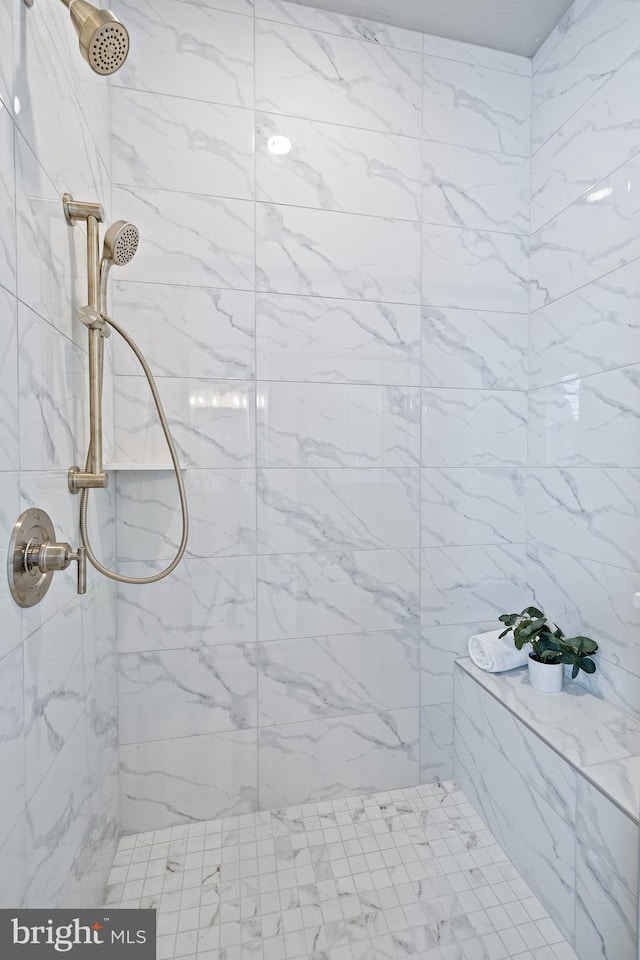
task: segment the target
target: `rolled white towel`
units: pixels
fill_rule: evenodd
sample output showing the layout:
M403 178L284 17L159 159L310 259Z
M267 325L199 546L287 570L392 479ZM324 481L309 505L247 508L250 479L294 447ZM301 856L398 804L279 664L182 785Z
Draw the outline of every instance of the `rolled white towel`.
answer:
M503 672L525 665L528 659L529 649L527 644L520 652L515 646L512 632L500 640L501 629L469 637L468 648L469 656L476 665L483 670L494 673Z

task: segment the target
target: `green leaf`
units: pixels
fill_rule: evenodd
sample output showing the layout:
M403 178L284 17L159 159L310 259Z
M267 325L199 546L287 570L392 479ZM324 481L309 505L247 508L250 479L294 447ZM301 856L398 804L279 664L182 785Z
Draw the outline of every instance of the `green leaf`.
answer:
M544 617L543 611L531 606L522 611L522 616L527 616L538 619Z
M593 660L589 658L584 658L581 663L581 668L588 674L592 674L596 672L596 666Z
M580 669L580 665L577 661L573 666L572 673L572 679L574 679L575 680L578 675Z

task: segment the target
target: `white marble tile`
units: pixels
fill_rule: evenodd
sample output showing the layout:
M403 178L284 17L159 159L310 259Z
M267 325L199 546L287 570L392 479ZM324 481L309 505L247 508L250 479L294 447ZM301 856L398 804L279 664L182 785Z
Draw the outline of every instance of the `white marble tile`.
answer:
M256 105L257 109L409 136L420 136L421 54L258 19L256 23Z
M117 215L135 223L140 232L140 244L135 257L128 265L122 278L151 283L165 282L250 290L254 284L254 204L246 200L216 198L204 195L118 186L113 190L113 208Z
M0 472L0 569L6 570L8 546L13 527L20 514L19 474L15 472ZM0 633L0 657L4 657L15 648L22 638L22 622L20 609L11 596L7 577L3 576L0 580L0 619L2 626Z
M255 727L257 718L257 694L256 651L254 643L154 651L135 654L120 654L119 661L120 744L125 744L204 735Z
M168 419L180 463L184 467L212 468L243 467L252 465L254 457L255 415L254 386L242 381L201 380L163 377L157 384ZM146 379L141 377L115 377L115 462L167 464L171 470L171 460Z
M419 304L420 227L418 223L328 211L261 203L257 205L256 264L256 282L259 291Z
M476 622L443 626L433 626L423 627L421 631L421 682L420 699L423 706L436 705L453 702L453 696L455 661L459 658L467 655L469 637L474 634L485 632L495 628L495 620Z
M261 640L269 640L413 627L418 623L419 588L418 552L414 550L379 550L361 552L297 555L264 556L258 558L258 584L259 636Z
M635 718L640 720L640 677L637 673L629 672L624 662L628 657L624 657L622 666L616 664L607 659L608 648L601 646L598 653L598 668L596 673L592 675L587 675L581 672L577 681L588 690L597 696L603 698ZM640 806L636 812L640 813Z
M578 797L576 884L576 949L585 960L600 958L623 960L636 960L638 922L638 825L619 811L594 788L583 782Z
M253 114L250 110L218 105L200 100L180 98L112 86L112 174L114 183L244 199L253 199ZM210 91L202 90L203 96Z
M4 287L0 286L0 333L2 337L3 351L0 361L0 471L16 470L19 465L19 399L18 395L17 300Z
M19 374L20 388L20 465L23 470L65 469L85 458L86 452L83 447L89 440L85 431L87 386L87 356L25 305L19 302L18 313Z
M56 24L64 19L59 17L59 12L48 7L15 17L14 32L14 117L17 128L33 150L55 186L58 200L63 191L70 190L77 199L108 200L108 177L99 149L91 134L91 126L82 112L78 88L67 49L60 44ZM101 98L94 102L95 111L108 112L108 100ZM77 37L74 38L73 66L77 65Z
M533 231L553 217L640 150L640 116L636 100L630 93L640 82L640 56L636 52L593 95L587 102L556 131L538 151L532 162L531 207L531 222Z
M256 345L258 378L268 380L304 380L335 383L340 382L405 385L418 385L420 381L420 307L411 305L375 303L322 298L260 294L256 302Z
M121 747L122 828L129 833L151 829L162 829L171 825L251 812L257 808L257 792L256 771L257 756L255 731L243 730L205 736L129 745Z
M186 557L216 557L254 554L256 546L256 484L254 470L188 470L183 472L189 511L189 538ZM174 472L153 473L132 471L116 473L118 524L118 552L120 561L142 561L172 559L176 551L182 534L182 520Z
M470 623L497 618L502 613L523 608L526 597L524 561L524 547L519 545L490 545L422 549L421 554L421 580L422 624L427 625L443 625L449 623Z
M112 290L113 312L119 323L123 325L141 347L155 375L171 377L251 379L255 374L255 345L254 294L250 292L168 284L155 284L115 281ZM140 375L141 368L132 351L117 335L113 335L106 348L112 352L115 374Z
M255 5L254 0L198 0L198 5L214 9L226 11L231 13L242 14L251 17L254 13ZM193 0L187 0L187 2L193 2Z
M627 814L629 818L637 821L640 815L640 756L614 760L589 766L585 772L590 781L597 785L598 789L616 802Z
M443 704L423 706L420 709L421 726L420 735L421 742L420 749L420 779L422 783L451 779L453 775L453 741L454 737L453 708L452 702Z
M528 257L529 239L502 233L455 228L435 225L424 225L422 232L422 302L439 307L458 307L474 310L528 313Z
M640 678L640 651L636 640L640 626L640 611L633 606L633 594L640 591L640 573L577 556L571 556L537 544L531 544L528 549L527 564L527 579L536 603L541 604L550 617L559 623L567 633L585 635L596 639L600 647L599 654L613 664Z
M420 475L418 470L340 469L259 470L258 475L258 553L298 553L333 550L360 550L411 547L419 547Z
M470 798L504 850L517 868L525 873L529 884L534 888L564 934L571 940L574 934L575 876L575 836L551 806L531 787L514 766L491 744L486 742L476 722L463 713L456 711L454 741L454 773L456 781Z
M27 806L27 860L29 872L28 905L32 908L43 908L52 902L70 906L67 900L69 888L74 886L74 866L82 858L88 826L87 818L99 786L92 783L90 773L90 761L86 728L83 723L78 722Z
M420 220L420 170L421 142L416 139L259 112L256 118L256 191L257 199L271 202L410 220ZM287 155L274 155L267 145L273 135L286 136L292 145Z
M26 825L25 816L23 815L0 851L0 903L3 909L14 909L18 906L23 906L26 900L27 872L26 847Z
M424 142L422 153L422 222L517 234L529 234L530 161L526 158L437 142Z
M422 34L417 32L386 24L343 15L332 11L318 9L283 0L257 0L255 7L255 15L259 18L302 27L354 39L365 40L378 45L396 47L422 53Z
M534 310L636 259L640 254L640 244L637 227L640 222L640 160L636 159L626 163L534 234L531 239L531 309Z
M0 98L8 109L12 107L14 82L13 71L13 25L15 5L9 0L3 0L0 4Z
M640 570L640 520L637 509L640 475L638 470L591 468L533 468L529 471L527 497L527 520L531 537L540 544L577 556L633 570Z
M146 586L121 585L118 589L119 649L121 653L129 653L256 641L256 561L249 557L183 560L169 580ZM119 569L131 576L148 576L158 571L164 564L121 563Z
M553 750L500 702L487 694L484 689L462 670L454 667L455 685L454 701L456 713L464 714L481 733L486 742L499 752L503 758L514 766L529 788L545 801L565 823L565 828L575 830L578 782L583 780L565 759ZM525 671L517 671L521 678Z
M132 49L136 55L129 58L114 78L116 85L201 100L204 92L208 100L234 106L253 107L253 18L217 10L202 4L198 5L165 0L160 4L147 0L118 0L114 8L130 32Z
M535 72L533 91L533 145L536 149L553 134L636 49L635 37L640 25L640 12L633 0L595 0L575 16L563 39Z
M410 388L361 385L325 384L259 383L257 396L258 465L264 467L398 467L417 466L419 459L420 416L419 411L419 390Z
M516 715L527 726L578 769L609 760L620 759L635 756L640 752L640 722L619 710L606 701L590 694L579 684L569 681L565 683L562 697L541 694L530 685L527 670L523 668L496 675L480 670L468 658L459 662L460 668Z
M79 600L75 598L51 618L38 630L25 640L24 649L25 782L27 801L31 798L63 747L65 742L84 711L85 704L81 609Z
M0 210L2 214L0 230L0 285L13 292L16 288L16 254L14 152L14 126L9 110L0 102ZM0 75L0 98L2 95L2 79ZM1 4L0 6L0 23L3 16Z
M639 316L637 306L640 295L640 277L636 264L633 262L532 313L530 325L530 384L533 388L602 371L640 361Z
M426 55L424 61L423 94L423 135L425 139L457 144L525 157L529 156L531 79L525 76L512 75L506 78L502 72L477 65L436 58Z
M579 859L592 877L600 870L610 874L615 882L623 885L637 897L638 887L638 866L640 851L637 822L620 811L597 789L582 778L578 778L577 802L577 846Z
M16 234L18 263L17 290L20 299L59 330L82 345L86 344L86 332L76 318L76 310L86 302L86 281L81 277L86 269L86 239L84 230L69 227L65 220L60 195L20 133L16 134Z
M527 340L528 318L526 314L447 309L424 307L422 321L422 382L424 386L511 390L521 389L527 378Z
M532 70L534 74L538 71L570 31L575 21L593 0L575 0L573 3L538 49L531 59Z
M0 692L2 705L0 709L0 755L3 773L3 787L0 796L0 848L4 846L22 816L26 801L25 793L24 720L23 687L23 663L22 648L18 645L0 661ZM5 872L0 865L0 876ZM0 852L0 864L4 861ZM5 885L0 880L0 888Z
M419 753L419 708L411 708L383 713L266 727L259 731L260 766L259 779L261 803L266 808L324 800L334 796L345 796L378 790L389 790L415 783L418 779Z
M422 389L422 467L499 466L523 466L526 461L526 395L519 391L487 391L456 389Z
M532 70L532 66L530 58L470 43L424 34L423 53L430 57L438 57L508 72L530 77Z
M529 464L537 466L563 466L640 467L640 425L638 421L638 409L640 405L640 365L633 365L543 388L529 392Z
M401 630L274 641L259 644L259 721L261 725L268 725L370 713L415 706L419 699L419 638L416 630Z
M421 547L458 546L477 544L520 543L526 540L525 509L525 483L523 471L513 468L461 468L455 469L422 469L421 516Z

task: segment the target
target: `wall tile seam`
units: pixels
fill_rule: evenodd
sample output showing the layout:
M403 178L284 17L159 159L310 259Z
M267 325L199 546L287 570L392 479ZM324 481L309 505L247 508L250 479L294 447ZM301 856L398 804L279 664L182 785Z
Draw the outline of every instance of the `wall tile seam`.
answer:
M532 159L535 159L536 155L562 130L564 126L578 114L603 87L616 77L620 69L626 65L628 61L638 56L640 48L640 44L625 60L606 75L597 86L593 88L585 100L580 103L562 122L535 150L532 154ZM546 101L542 101L538 106L532 108L532 118L539 111L544 109ZM536 75L534 73L532 95L535 91L535 83Z
M621 371L628 370L636 367L640 367L640 353L637 361L632 361L614 366L612 366L582 374L576 374L567 378L552 381L536 386L529 387L529 394L535 394L568 384L580 383ZM535 351L536 355L540 355L540 351ZM546 308L539 308L543 310Z
M640 149L634 153L626 157L616 166L593 183L587 188L576 198L550 217L536 228L531 235L532 239L573 208L584 203L586 198L596 187L605 182L628 165L639 159L640 155ZM622 265L620 265L615 269L620 269Z
M533 76L535 76L563 41L575 24L576 18L583 15L584 11L590 6L592 0L574 0L574 2L541 45L539 49L532 59ZM549 46L546 52L542 53L545 46Z
M611 276L620 270L640 262L640 255L618 264L617 266L571 289L559 296L552 298L534 310L529 312L530 318L535 318L536 315L572 295L602 281L606 278ZM537 281L533 277L530 282L533 284Z
M329 723L341 721L350 721L370 717L382 717L401 712L416 712L420 710L421 704L417 701L408 705L384 708L364 713L358 712L322 717L316 717L302 720L260 723L243 727L231 727L203 733L180 735L173 737L134 741L120 741L120 746L131 747L147 743L170 743L181 740L196 740L207 737L226 736L233 733L252 732L257 732L283 726L296 727L313 723Z

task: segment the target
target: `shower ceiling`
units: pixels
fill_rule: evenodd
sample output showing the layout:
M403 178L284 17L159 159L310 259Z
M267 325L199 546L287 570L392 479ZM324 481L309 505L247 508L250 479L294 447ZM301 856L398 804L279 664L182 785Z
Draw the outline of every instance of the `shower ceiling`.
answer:
M295 0L311 6L326 10L404 27L448 38L482 45L527 56L533 55L571 5L572 0Z

